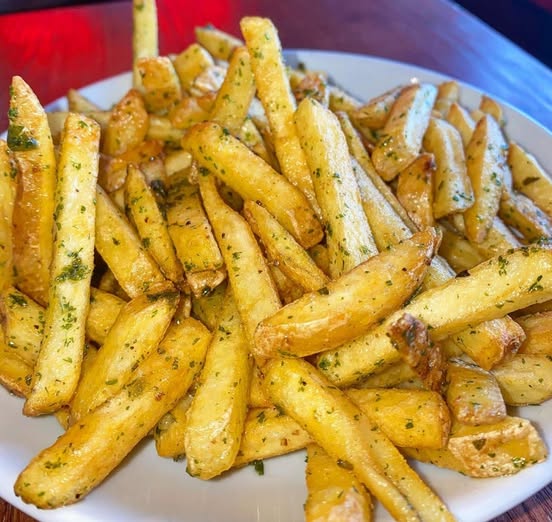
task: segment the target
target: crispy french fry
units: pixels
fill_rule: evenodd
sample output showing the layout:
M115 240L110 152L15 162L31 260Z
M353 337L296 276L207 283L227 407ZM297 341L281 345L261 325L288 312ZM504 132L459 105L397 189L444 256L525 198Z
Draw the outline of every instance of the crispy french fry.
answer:
M320 73L310 71L294 86L292 86L292 91L297 103L300 103L304 98L309 97L314 99L327 109L329 106L329 89L326 76Z
M492 116L495 120L501 127L505 125L505 122L502 108L498 102L492 98L484 94L483 94L480 101L479 110L483 112Z
M358 479L377 497L396 520L435 520L454 520L442 502L408 465L402 456L385 435L339 390L334 387L307 362L299 359L275 359L267 365L265 388L274 402L308 431L319 445L342 467L353 472ZM334 429L326 429L328 422Z
M178 258L183 266L187 281L196 296L209 292L220 284L226 276L223 257L220 250L200 200L199 189L197 185L191 185L185 175L172 175L170 182L167 201L167 215L168 231L174 245Z
M288 304L300 298L305 293L299 284L297 284L283 272L280 269L277 265L270 263L269 268L271 275L281 300L283 304Z
M158 264L160 269L166 277L178 286L182 286L184 276L182 266L176 256L175 249L168 230L167 223L155 199L153 192L148 185L142 172L135 165L129 165L127 178L125 184L125 198L127 211L138 232L143 246Z
M103 291L108 292L115 295L121 299L126 302L130 300L129 296L122 288L115 277L112 271L108 267L102 275L98 283L98 288ZM124 201L122 201L121 206L124 210ZM123 198L124 200L124 193Z
M125 304L125 302L114 294L92 287L90 289L90 304L87 317L86 326L86 334L89 339L100 345L104 344L106 336L116 320L119 313Z
M6 388L9 392L21 397L27 397L30 392L33 369L29 364L18 356L13 349L6 345L3 339L0 339L0 384Z
M364 212L350 159L347 143L336 117L327 109L313 99L307 98L299 106L295 115L295 126L312 176L316 197L319 204L326 231L326 240L330 262L330 276L336 277L353 268L378 252L367 220Z
M276 159L272 150L268 147L265 139L251 117L247 117L244 121L237 134L237 137L245 144L256 154L266 161L271 166L277 170L279 169Z
M333 112L342 111L350 115L353 112L357 110L362 106L362 102L357 99L344 91L337 87L332 85L329 89L330 93L329 107Z
M198 43L204 47L215 59L229 61L234 50L238 47L242 46L243 42L239 39L234 37L227 33L216 28L211 25L204 26L195 28L195 35Z
M393 105L401 93L403 86L397 86L382 94L372 99L351 114L351 118L358 127L377 130L383 128L386 123Z
M30 392L23 410L26 415L38 415L55 411L70 401L78 382L84 346L86 316L89 304L89 290L94 261L95 197L98 168L100 128L94 121L72 112L66 120L58 165L55 204L53 249L48 304L45 317L44 336L35 366Z
M157 11L155 0L133 0L133 38L132 42L133 50L133 86L138 88L141 84L141 75L137 68L136 64L139 59L145 57L154 57L158 55L158 34Z
M434 178L436 171L435 162L433 154L426 153L422 153L411 163L403 170L399 173L396 194L398 199L407 212L409 216L415 224L419 230L436 224L433 215L433 193L436 180Z
M263 376L261 371L259 367L255 365L252 372L252 376L250 385L249 396L249 408L264 408L271 407L272 404L266 395L263 388Z
M0 291L12 285L13 275L13 241L12 236L13 214L17 186L16 184L17 168L13 155L8 148L7 144L4 140L0 140L0 201L2 201L2 205L0 209Z
M83 497L100 483L150 431L164 414L171 409L184 396L201 366L208 340L205 329L192 318L178 325L173 325L161 345L163 349L152 353L137 370L133 380L109 401L103 404L76 424L72 426L50 447L42 451L21 473L15 485L16 494L26 502L45 508L52 508L73 503Z
M187 415L193 396L188 394L183 397L176 405L160 419L156 426L153 434L155 442L157 454L162 457L172 458L178 460L184 458L185 452L184 438L187 424Z
M168 177L172 175L187 169L191 166L192 162L192 157L187 151L180 150L170 152L165 156L164 161L165 169Z
M312 522L324 520L354 520L358 522L371 522L373 507L369 493L351 472L341 467L321 448L315 444L308 444L307 449L306 481L308 492L308 496L304 506L306 522Z
M310 293L283 308L273 315L261 321L255 332L255 352L267 357L276 355L305 356L334 348L347 341L366 333L372 326L402 304L420 284L439 239L434 229L427 229L393 248L374 257L315 292Z
M150 56L147 56L136 59L135 66L140 76L141 84L140 89L143 95L145 105L149 112L164 114L173 106L179 102L182 96L181 88L178 76L171 61L168 57Z
M447 374L447 383L446 400L452 414L456 420L464 424L476 425L497 423L506 417L507 413L505 404L497 381L492 374L475 365L458 360L451 360L448 365Z
M136 233L122 214L115 206L108 196L101 188L97 186L96 197L96 248L111 270L120 285L131 298L145 292L156 283L162 283L167 282L158 266L145 249Z
M198 319L211 331L213 331L218 323L220 313L222 304L226 290L226 282L224 282L215 287L211 292L204 295L196 296L192 296L192 314Z
M66 118L70 112L58 111L46 113L51 134L54 145L59 145ZM71 111L83 113L89 118L94 120L99 124L103 134L107 128L111 115L111 111L94 110L96 111Z
M141 295L127 303L121 310L106 337L98 355L80 381L71 405L71 424L75 423L111 397L115 396L131 379L133 373L158 346L169 326L178 302L178 293L169 286L165 285L152 289L152 293Z
M445 258L456 273L468 270L474 266L482 262L486 259L479 251L476 247L472 245L469 241L445 224L441 226L442 235L442 239L438 254Z
M450 106L447 117L447 121L453 125L459 131L465 149L466 148L472 137L475 127L475 123L468 111L459 104L455 102Z
M528 242L532 242L552 237L552 218L540 209L531 199L520 193L513 192L503 195L500 204L499 215L506 224L519 231Z
M404 88L393 105L381 136L372 155L372 159L375 169L384 180L390 181L418 155L422 144L422 140L429 122L432 108L438 91L432 84L415 84Z
M514 188L533 200L535 204L550 216L552 216L552 180L549 175L545 172L534 156L529 153L516 143L511 142L508 151L508 163L513 179Z
M77 90L73 89L69 89L66 96L68 104L68 108L70 112L87 113L91 112L102 111L101 107L100 107L87 98Z
M527 467L543 461L547 455L546 446L536 430L528 420L516 417L508 417L496 424L477 426L454 424L447 448L438 450L430 449L401 448L404 454L415 459L458 471L465 475L478 478L503 476L515 474Z
M276 29L269 19L257 17L245 17L240 20L240 25L250 56L259 98L262 103L269 122L276 154L283 175L305 195L313 209L320 215L312 180L304 153L300 145L293 119L296 104L290 87L283 60L280 40Z
M444 120L431 118L423 140L423 146L426 151L434 154L436 166L434 181L435 197L433 203L433 212L436 220L452 213L463 212L473 204L474 197L470 179L467 173L465 156L461 136L454 126Z
M517 317L516 321L523 329L526 336L525 340L518 350L518 354L552 355L552 311L538 313Z
M446 81L439 84L437 96L435 103L434 110L438 111L443 118L446 118L449 112L451 105L459 101L459 93L460 89L458 83L454 80L450 81Z
M188 413L184 444L187 458L187 470L191 475L204 480L215 477L231 467L239 450L247 409L247 401L251 376L251 359L249 355L249 346L231 290L227 290L227 294L223 303L219 321L208 349L196 392Z
M173 59L173 65L179 78L181 86L184 90L188 91L192 88L195 78L206 69L214 65L213 58L206 49L197 43L193 43Z
M210 171L238 193L242 198L261 202L298 241L305 249L319 242L322 236L322 228L313 213L305 196L244 145L215 123L203 123L192 128L183 139L183 148L189 151L200 166ZM243 176L243 168L247 170L249 176ZM282 207L282 201L287 203Z
M153 140L158 140L162 142L166 145L172 148L176 148L185 133L184 129L179 128L172 124L171 120L167 117L155 115L149 115L149 126L147 129L147 138ZM202 110L200 120L202 120L204 114Z
M14 155L18 167L17 190L13 212L13 265L16 273L15 282L20 289L42 305L46 304L48 299L49 269L52 256L52 238L56 173L56 160L51 136L45 112L33 91L19 76L13 76L10 94L9 124L7 142Z

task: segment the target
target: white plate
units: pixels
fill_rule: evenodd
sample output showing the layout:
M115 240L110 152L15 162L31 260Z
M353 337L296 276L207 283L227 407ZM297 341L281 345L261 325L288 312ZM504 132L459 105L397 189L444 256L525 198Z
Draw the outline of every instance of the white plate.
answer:
M306 493L304 482L304 454L298 453L265 462L265 475L261 477L250 466L209 483L193 479L185 473L185 464L157 457L151 441L146 441L128 457L115 473L80 503L53 511L40 511L23 503L14 496L12 486L18 474L38 451L54 442L61 430L53 418L28 419L21 415L22 401L0 390L0 496L40 521L144 521L229 522L298 522L303 520L302 508ZM552 476L552 459L511 477L495 479L470 479L453 472L426 465L415 465L420 473L441 496L460 521L471 522L488 520L516 505L546 485ZM329 71L336 83L363 100L398 84L416 79L439 83L445 76L409 65L364 56L326 52L294 51L287 54L289 63L304 62L310 68ZM529 148L549 170L552 166L552 135L539 125L510 107L504 106L508 136ZM94 84L81 91L100 106L108 107L121 97L130 84L130 74L126 73ZM552 448L552 400L543 406L520 408L518 414L532 420L545 438L548 446ZM480 92L468 86L462 86L462 101L470 107L477 107ZM377 522L391 520L381 507L376 514ZM50 106L51 111L64 108L64 101L57 101Z

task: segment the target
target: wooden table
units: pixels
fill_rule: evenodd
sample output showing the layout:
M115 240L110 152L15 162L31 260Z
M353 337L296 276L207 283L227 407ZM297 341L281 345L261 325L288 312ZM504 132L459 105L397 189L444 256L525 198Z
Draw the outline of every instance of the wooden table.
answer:
M552 72L535 59L457 6L444 0L390 0L386 1L324 0L305 2L262 0L158 0L161 53L177 52L193 41L193 26L210 22L224 30L238 34L239 19L246 14L269 16L275 22L285 47L329 49L377 55L433 69L468 82L514 105L548 128L552 130ZM57 9L0 16L0 39L3 45L0 54L0 129L7 127L8 88L12 74L21 74L34 89L44 104L64 95L69 87L77 88L97 80L129 69L131 61L131 2L116 3ZM495 521L547 521L552 513L552 484L539 493ZM1 522L33 520L0 499Z

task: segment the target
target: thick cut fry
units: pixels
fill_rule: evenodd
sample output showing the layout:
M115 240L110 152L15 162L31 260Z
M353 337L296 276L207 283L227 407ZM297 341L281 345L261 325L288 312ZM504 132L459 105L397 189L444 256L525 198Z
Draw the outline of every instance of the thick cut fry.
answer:
M73 503L82 498L100 483L150 431L164 414L168 411L184 396L201 366L207 345L208 335L203 327L191 318L180 324L171 327L161 345L162 349L151 354L136 371L133 379L118 394L72 426L50 447L39 453L19 476L15 486L16 494L28 503L32 503L41 508L53 508Z
M141 84L141 75L137 68L136 64L139 59L145 57L154 57L158 55L158 29L156 4L155 0L133 0L133 38L132 42L133 50L133 86L138 88Z
M201 321L210 331L214 330L218 323L220 313L222 304L226 290L227 285L225 281L212 290L212 292L197 296L192 296L192 315Z
M498 318L534 303L543 302L552 298L552 248L532 246L519 249L500 258L494 258L474 268L468 276L454 279L440 286L421 293L402 310L391 315L386 321L355 341L342 348L325 352L317 358L317 366L333 383L343 386L357 382L398 360L399 356L386 334L388 325L395 320L398 314L409 313L431 326L430 333L434 340L439 340L478 323Z
M421 147L423 138L429 122L432 108L438 91L432 84L416 84L404 88L392 107L389 117L372 155L372 159L375 169L384 180L390 181L418 155Z
M280 308L280 300L276 289L263 256L250 228L244 218L225 204L217 191L215 180L211 175L199 178L202 199L226 264L230 284L250 347L252 347L255 329L260 321L273 314Z
M142 172L133 165L129 165L127 178L125 184L125 198L127 211L138 232L144 247L157 263L164 275L178 286L182 286L184 277L182 266L176 256L175 249L169 233L166 221L155 199L153 192L148 185Z
M506 146L499 127L494 119L487 115L479 120L466 150L467 170L474 193L474 204L465 210L464 217L466 236L475 243L480 243L486 238L498 211L505 181L506 160L504 155Z
M56 179L56 158L46 115L36 96L29 86L18 76L13 76L10 94L9 124L7 142L15 157L18 168L17 190L13 213L13 265L16 273L15 282L20 289L42 305L46 304L48 299L49 269L52 256L52 239L54 204L54 195Z
M315 292L307 294L261 322L255 333L255 352L267 357L275 355L304 356L337 347L344 342L366 333L370 327L399 307L419 285L424 276L433 253L438 244L438 237L433 228L419 233L392 249L374 257Z
M447 374L448 384L446 394L447 403L455 419L464 424L476 425L497 423L507 416L506 406L497 382L492 374L473 364L466 363L460 360L451 360L448 365Z
M86 113L91 112L101 111L102 109L82 94L77 90L73 89L69 89L66 96L68 104L68 108L70 112ZM90 116L86 114L88 117Z
M151 56L149 57L141 57L135 62L135 66L141 79L141 89L146 107L149 112L164 114L180 101L182 94L178 76L171 61L168 57Z
M362 106L362 102L357 99L344 91L337 87L333 85L329 87L330 91L330 95L329 106L333 112L342 111L350 115L351 114Z
M335 278L366 260L378 252L367 220L364 212L352 167L347 143L337 119L331 112L313 99L307 98L299 106L295 115L295 126L312 176L316 197L319 204L326 231L326 240L330 262L330 275Z
M341 467L321 448L315 444L308 444L307 449L306 480L308 492L308 497L304 507L306 522L316 522L338 520L343 520L359 522L370 522L372 518L372 505L370 494L351 472Z
M453 80L451 81L446 81L439 84L437 96L435 103L434 109L440 113L441 117L446 118L449 112L451 105L459 101L460 88L457 82Z
M133 89L128 92L113 108L108 125L105 131L102 151L106 154L116 156L138 146L145 138L149 128L149 118L145 107L143 98L139 92Z
M456 273L468 270L487 259L479 251L476 247L472 245L469 241L450 227L445 224L441 226L442 238L441 244L439 250L439 254L446 259L450 266L454 269Z
M25 361L18 356L15 351L6 345L3 339L0 342L0 384L10 392L20 397L27 397L31 389L30 385L32 380L33 368Z
M2 291L12 285L13 275L13 241L12 236L13 214L17 186L16 184L17 168L13 155L4 140L0 140L0 200L2 203L0 210L0 290Z
M278 268L289 278L306 291L315 291L321 288L328 282L328 278L317 266L309 255L264 207L248 200L244 206L244 213L253 231L261 240L271 261L277 264Z
M206 69L214 65L213 59L207 50L197 43L193 43L173 59L173 65L179 78L182 88L187 91L190 91L197 76Z
M434 178L436 172L433 154L421 153L412 163L399 173L396 194L398 199L407 212L409 216L419 230L436 224L433 215L433 194L435 181Z
M465 156L461 136L454 126L443 120L432 118L423 139L423 146L426 151L432 153L435 158L436 168L434 182L435 195L433 203L433 212L436 220L452 213L462 212L473 205L474 197L470 180L467 173Z
M293 94L298 104L307 97L313 98L327 109L329 106L329 90L326 76L318 72L308 72L297 85L293 86Z
M92 287L90 289L90 304L86 324L86 332L87 338L99 345L103 345L107 335L117 318L119 313L125 304L125 302L114 294Z
M483 94L480 101L479 110L493 117L494 119L501 127L505 125L505 122L502 108L498 102L492 98L488 96Z
M244 145L218 125L213 123L205 123L194 126L182 141L183 148L189 151L200 166L214 174L246 200L260 201L297 240L305 249L318 243L322 237L322 229L306 199L301 192L287 181ZM242 175L247 170L247 176Z
M172 148L177 148L181 139L185 133L184 129L179 128L173 125L170 118L156 115L149 115L149 125L147 128L147 138L153 140L158 140L162 142L166 145ZM201 121L203 118L203 111L202 113ZM176 106L175 111L178 107L180 106Z
M237 137L253 151L270 165L277 170L279 168L273 152L268 146L263 136L251 117L248 116L244 121L237 133Z
M495 477L515 474L527 467L543 461L547 456L546 446L535 428L528 420L516 417L508 417L496 424L477 426L473 426L454 423L447 448L439 450L405 448L401 449L407 456L424 462L428 462L438 466L455 470L465 475L478 478Z
M510 406L519 406L529 404L540 404L552 397L552 383L550 377L552 373L552 361L548 355L517 354L512 358L496 367L491 371L497 380L506 404Z
M115 206L108 196L101 188L97 186L96 227L96 248L115 276L118 282L130 298L146 292L153 284L166 282L158 266L145 249L136 233L122 214Z
M393 105L399 96L403 88L402 86L398 86L372 99L351 114L351 118L358 127L378 130L384 127L389 116Z
M31 392L28 397L23 410L26 415L37 415L53 412L69 402L78 383L84 347L86 317L89 304L89 290L94 261L95 200L98 171L100 128L94 121L72 112L66 120L59 160L55 198L54 235L48 304L45 319L44 336L34 370Z
M71 423L75 423L105 401L117 394L131 380L133 373L157 347L169 326L178 302L178 293L168 286L160 286L151 293L142 295L132 300L121 309L114 324L108 333L101 349L88 371L83 375L71 404Z
M210 114L210 119L220 124L234 134L238 133L247 115L251 101L255 94L255 83L251 67L249 54L246 47L240 47L234 51L223 83L219 90Z
M249 355L249 346L232 293L228 289L222 308L219 322L206 355L198 386L189 411L184 443L187 457L187 471L193 476L205 480L215 477L231 467L239 450L247 409L247 401L251 376L251 359Z
M514 188L533 200L535 204L543 210L548 216L552 216L552 179L543 169L534 156L529 153L516 143L511 142L508 151L508 163L513 179Z
M467 147L472 137L475 127L475 122L470 115L467 110L457 103L455 101L450 107L447 117L447 121L453 125L457 129L460 134L464 148Z
M385 435L339 390L334 387L306 362L298 359L275 359L268 364L265 379L265 389L274 402L308 431L319 445L343 468L351 471L377 497L396 520L418 520L422 521L453 520L452 516L441 501L408 465L402 456Z
M301 147L293 121L294 112L296 108L295 100L292 94L283 59L281 45L277 31L269 19L257 17L245 17L240 20L240 25L251 59L251 65L255 78L259 98L263 106L270 125L275 152L283 175L306 196L314 210L320 215L312 180L304 153Z
M127 302L131 299L122 288L115 277L112 271L108 267L101 277L98 283L98 288L103 291L108 292L118 297L124 301ZM124 200L121 204L121 207L124 207Z
M70 112L58 111L46 113L51 134L54 145L59 145L66 118ZM107 128L111 115L111 111L93 110L95 111L70 111L75 112L84 113L85 116L95 121L99 124L103 134Z
M243 45L243 43L240 39L236 38L229 34L216 28L211 25L207 25L202 27L195 27L195 35L197 42L201 45L215 58L219 60L229 61L235 49Z
M199 189L197 185L192 185L188 182L186 174L171 177L167 201L167 214L168 230L176 251L178 258L183 266L187 281L196 296L209 292L223 281L226 275L223 258L200 200Z
M157 424L153 434L155 442L157 454L162 457L171 458L175 460L182 460L185 456L185 449L184 440L187 423L187 415L193 396L189 394L183 397L172 409L163 416Z
M552 238L552 218L540 209L531 199L520 193L512 192L507 194L503 194L500 204L499 215L506 224L519 231L524 238L529 242L534 242L541 239Z
M525 340L518 350L519 354L552 355L552 311L545 312L517 317L516 321L523 329L526 336Z
M403 447L436 448L445 447L448 439L451 422L449 411L445 402L439 393L425 390L382 389L373 388L369 389L350 389L345 392L358 406L392 441L395 445Z

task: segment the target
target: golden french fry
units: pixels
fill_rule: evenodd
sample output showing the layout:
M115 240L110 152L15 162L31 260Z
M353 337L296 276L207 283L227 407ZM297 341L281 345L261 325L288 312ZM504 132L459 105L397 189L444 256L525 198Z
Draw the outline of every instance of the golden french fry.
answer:
M135 63L141 58L146 57L154 57L158 55L158 34L157 11L155 0L133 0L133 38L132 42L133 52L133 86L138 88L141 84L141 77Z
M56 173L56 158L46 115L37 97L28 85L18 76L14 76L11 84L8 134L7 140L8 146L13 153L18 167L17 188L13 212L13 265L16 273L15 282L20 289L42 305L48 303L49 269L52 256L52 238Z
M168 57L150 56L146 56L136 59L135 66L140 76L141 84L140 89L143 95L145 105L149 112L164 114L181 100L182 94L179 79L172 63Z
M523 328L526 338L518 350L518 354L552 355L552 311L544 311L546 312L537 313L530 315L526 315L516 318L516 322Z
M0 339L0 384L6 388L9 392L21 397L27 397L30 392L33 369L29 364L18 356L13 349L6 345L3 339Z
M92 287L90 289L90 304L86 322L86 334L89 339L100 345L104 344L106 336L116 320L119 313L125 304L125 302L114 294Z
M329 97L330 97L327 79L322 73L308 71L304 76L296 85L292 85L292 91L297 103L300 103L304 98L309 97L314 99L327 109L329 106Z
M350 115L351 114L362 106L362 102L357 99L344 91L337 87L333 85L329 87L330 93L329 107L333 112L342 111Z
M453 125L457 129L460 134L465 149L467 147L472 137L475 127L475 122L470 115L467 110L457 103L455 101L450 107L447 117L447 121Z
M210 25L195 28L195 35L197 42L202 45L215 59L229 61L234 50L244 44L241 40Z
M402 305L419 285L424 276L439 239L434 229L428 229L372 258L317 291L305 295L259 323L255 333L255 352L267 357L281 355L302 357L334 348L367 332L372 325L385 318L388 314Z
M330 262L330 276L336 277L353 268L378 252L363 209L351 162L346 140L337 118L314 99L306 98L299 106L295 114L295 122L297 133L311 173L315 192L326 231L326 240Z
M200 166L216 175L222 181L236 191L242 198L261 202L298 241L305 249L319 242L322 236L322 229L304 195L275 171L270 166L217 124L213 123L198 124L190 129L182 141L183 148L189 151ZM247 169L248 175L243 177L243 169ZM286 205L281 205L284 200Z
M529 242L532 242L552 237L552 218L544 212L528 197L520 193L511 192L503 195L500 204L499 215L506 224L520 232L523 237Z
M0 140L0 201L2 201L2 205L0 209L0 290L3 290L11 286L13 277L13 241L12 237L13 213L17 186L16 184L17 168L13 155L8 148L7 144L4 140Z
M432 84L415 84L404 88L393 105L382 134L372 154L372 159L375 169L384 180L390 181L417 156L422 145L422 141L429 122L432 108L438 91Z
M179 78L180 84L184 90L189 91L193 85L195 78L206 69L214 65L213 59L207 50L197 43L193 43L173 59L173 65Z
M87 98L77 90L73 89L69 89L66 96L68 104L68 108L70 112L86 113L93 112L102 111L101 107L100 107ZM89 117L91 115L85 114Z
M443 118L446 118L450 110L451 104L459 102L459 93L460 89L458 83L454 80L450 81L446 81L439 84L437 96L435 103L434 110L438 111Z
M492 98L484 94L483 94L480 101L479 110L483 112L492 116L495 120L501 127L505 125L505 122L502 108L498 102Z
M176 405L160 419L156 426L153 434L155 442L157 454L162 457L167 457L176 460L181 460L185 455L184 437L187 424L187 415L193 396L189 394L183 397Z
M351 114L351 118L358 127L377 130L383 128L386 123L393 105L401 93L403 86L397 86L382 94L372 99Z
M63 135L58 167L55 203L53 247L48 304L45 317L44 336L35 365L31 389L23 410L26 415L38 415L55 411L70 401L79 380L85 339L85 327L89 301L89 290L94 261L95 200L98 169L100 129L96 122L79 114L71 113L67 118Z
M445 258L456 273L468 270L474 266L482 262L486 259L469 241L445 223L441 225L442 239L438 254Z

